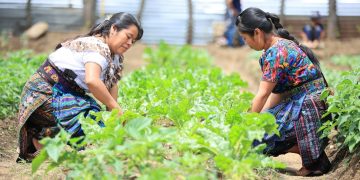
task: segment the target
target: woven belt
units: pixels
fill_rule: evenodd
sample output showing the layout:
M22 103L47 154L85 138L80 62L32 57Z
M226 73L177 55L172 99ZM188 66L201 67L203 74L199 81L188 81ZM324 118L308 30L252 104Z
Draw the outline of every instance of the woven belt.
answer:
M322 77L317 79L316 79L305 83L288 91L290 95L291 94L294 95L294 94L298 94L300 92L307 92L307 94L313 93L314 92L323 90L326 86L323 78Z
M38 68L37 73L39 73L42 78L43 78L52 85L59 83L65 88L73 92L81 94L85 94L85 91L81 88L79 87L75 81L76 75L72 70L66 69L63 72L50 61L47 59L43 64L42 66Z

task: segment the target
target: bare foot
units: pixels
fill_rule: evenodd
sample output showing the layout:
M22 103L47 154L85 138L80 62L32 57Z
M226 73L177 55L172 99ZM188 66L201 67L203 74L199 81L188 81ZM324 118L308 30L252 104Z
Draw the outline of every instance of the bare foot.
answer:
M306 169L305 167L302 167L295 173L299 176L306 176L311 173L311 171Z
M39 140L35 139L34 137L32 140L33 144L36 149L37 150L38 150L42 149L43 145L39 143Z
M294 146L287 150L287 152L293 153L300 154L300 149L299 151L298 145L294 145Z
M314 171L309 170L304 167L300 168L296 173L296 175L301 176L316 176L324 174L322 172L318 170Z

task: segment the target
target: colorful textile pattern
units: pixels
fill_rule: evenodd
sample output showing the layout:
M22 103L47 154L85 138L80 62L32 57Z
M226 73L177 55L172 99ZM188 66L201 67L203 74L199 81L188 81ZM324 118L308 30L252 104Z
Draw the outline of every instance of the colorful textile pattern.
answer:
M267 111L275 116L277 125L279 125L278 129L280 133L280 136L274 135L266 135L264 138L264 142L266 142L267 146L264 152L275 156L283 153L291 147L286 144L291 143L293 147L296 143L299 147L302 159L302 162L305 167L311 167L313 163L316 163L321 154L322 154L327 143L326 139L320 139L320 132L316 132L321 125L321 119L326 110L326 106L324 101L320 100L320 95L325 86L324 79L320 78L304 84L294 89L289 92L290 96L289 98L283 101L274 107L267 110ZM282 146L288 146L286 147L280 147Z
M83 37L61 43L62 46L78 52L89 51L93 51L98 52L106 58L108 63L107 70L106 68L105 73L104 82L107 88L109 89L120 80L122 76L123 64L122 65L123 60L123 56L119 56L119 60L120 64L118 64L114 63L114 60L112 56L109 48L107 44L106 44L100 40L92 36L88 37Z
M95 101L95 100L80 91L77 86L74 90L75 83L67 80L62 74L59 74L55 67L54 67L46 61L29 80L25 84L21 97L19 109L19 145L20 151L18 161L25 160L30 160L35 157L37 152L32 143L32 138L39 139L48 136L53 137L58 132L60 127L62 127L75 137L84 135L79 122L78 121L81 116L88 116L90 111L100 111L100 106ZM100 126L103 126L102 122L98 122Z
M50 84L43 79L38 73L35 73L26 83L24 87L22 92L21 97L19 108L19 113L18 117L19 123L19 147L20 151L19 154L19 158L24 159L30 159L34 157L33 153L35 153L35 149L31 146L32 144L32 138L35 134L27 124L27 122L31 119L37 123L43 122L43 119L39 119L29 118L33 114L38 114L34 112L46 102L50 100L51 101L52 88ZM47 121L51 121L50 119ZM46 124L45 122L42 124Z
M35 73L26 83L23 89L21 96L20 104L19 109L19 116L18 116L20 128L24 125L26 121L32 113L46 101L50 99L52 94L52 86L47 82L37 73Z
M301 155L303 165L308 167L314 164L324 150L327 143L327 138L320 139L321 133L317 132L320 127L322 123L321 118L323 114L324 114L326 110L326 106L324 102L320 100L320 91L316 95L310 96L306 96L303 102L301 109L301 114L298 120L294 122L295 129L297 140Z
M278 82L273 90L273 93L281 93L289 90L304 83L312 80L321 77L320 72L301 49L293 42L289 40L284 39L280 39L274 45L264 52L259 61L263 73L262 80L272 82Z
M54 111L53 112L58 124L74 137L80 136L84 135L83 131L82 131L80 122L78 120L81 115L84 117L88 116L90 111L99 112L101 108L94 99L89 96L85 95L81 95L72 92L68 90L58 83L53 86L52 105ZM104 125L100 122L100 127Z
M74 77L70 77L70 75L66 76L62 75L59 75L62 73L60 69L59 69L48 60L46 60L43 64L37 71L38 74L46 81L53 85L57 83L59 83L71 90L80 94L85 94L85 93L84 89L80 88L76 83L74 80L75 79Z

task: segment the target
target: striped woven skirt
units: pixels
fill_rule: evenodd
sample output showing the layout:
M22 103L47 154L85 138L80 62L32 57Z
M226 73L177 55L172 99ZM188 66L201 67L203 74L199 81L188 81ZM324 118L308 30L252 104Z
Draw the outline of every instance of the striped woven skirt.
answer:
M264 141L267 145L264 153L275 156L287 153L288 150L295 145L298 145L303 166L310 170L317 170L322 163L329 163L324 150L328 142L328 138L320 138L321 134L318 130L321 126L323 122L328 120L321 117L325 112L327 107L324 101L320 100L320 94L325 87L323 79L321 78L305 84L290 91L290 97L274 107L267 110L267 111L275 116L280 136L274 135L267 135L264 137ZM329 164L324 165L329 167Z
M45 137L53 137L59 132L60 128L64 129L74 137L85 135L78 120L81 116L88 117L90 111L100 112L100 107L93 98L85 94L85 92L72 80L64 77L58 69L48 61L45 62L30 78L26 83L23 89L20 102L18 119L19 121L19 157L17 161L25 160L30 161L33 159L37 152L32 142L33 138L39 140Z

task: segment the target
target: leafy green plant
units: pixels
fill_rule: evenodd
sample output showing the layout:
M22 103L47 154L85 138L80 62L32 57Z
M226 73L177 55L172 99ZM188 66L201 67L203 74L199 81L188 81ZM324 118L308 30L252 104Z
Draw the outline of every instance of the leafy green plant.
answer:
M21 92L24 85L28 78L32 75L45 59L45 55L35 55L30 51L25 50L9 53L4 56L0 58L0 71L2 74L0 77L0 94L1 98L0 105L0 119L10 116L12 116L17 112L20 99Z
M332 62L337 65L346 66L352 69L356 69L360 67L360 55L354 56L340 55L335 56L331 57L331 62Z
M325 76L326 80L327 81L329 86L332 88L340 81L340 78L339 77L341 73L341 71L336 70L329 68L325 66L323 66L322 69L323 75Z
M348 147L349 151L353 152L359 147L360 143L360 83L359 85L360 77L360 68L349 71L342 72L340 76L334 85L334 95L330 95L330 90L324 91L321 96L324 100L326 98L329 105L327 112L324 116L332 113L333 121L327 121L320 130L324 129L326 135L335 127L337 127L337 131L339 132L337 136L338 142L342 143L342 147Z
M78 145L79 139L72 139L63 131L54 138L41 140L45 147L40 155L32 162L34 172L47 158L50 162L48 169L55 167L61 167L69 170L67 176L76 179L129 179L133 178L146 179L216 179L220 176L231 179L248 178L256 178L254 170L269 167L284 167L261 154L264 145L252 147L252 141L261 139L265 133L278 133L274 117L269 114L262 114L248 113L253 94L239 91L246 85L237 74L226 75L219 69L211 65L211 60L206 52L194 50L187 46L175 48L161 42L158 49L146 49L145 57L149 63L147 67L132 73L121 81L119 85L119 96L118 100L125 112L123 116L118 117L116 112L103 112L95 113L96 120L103 120L106 128L100 128L93 119L81 119L81 123L86 135ZM66 148L68 143L75 148ZM80 147L85 147L85 150L77 151Z
M9 40L10 35L9 31L5 30L1 30L0 41L0 47L2 48L6 47L9 43L10 39Z

